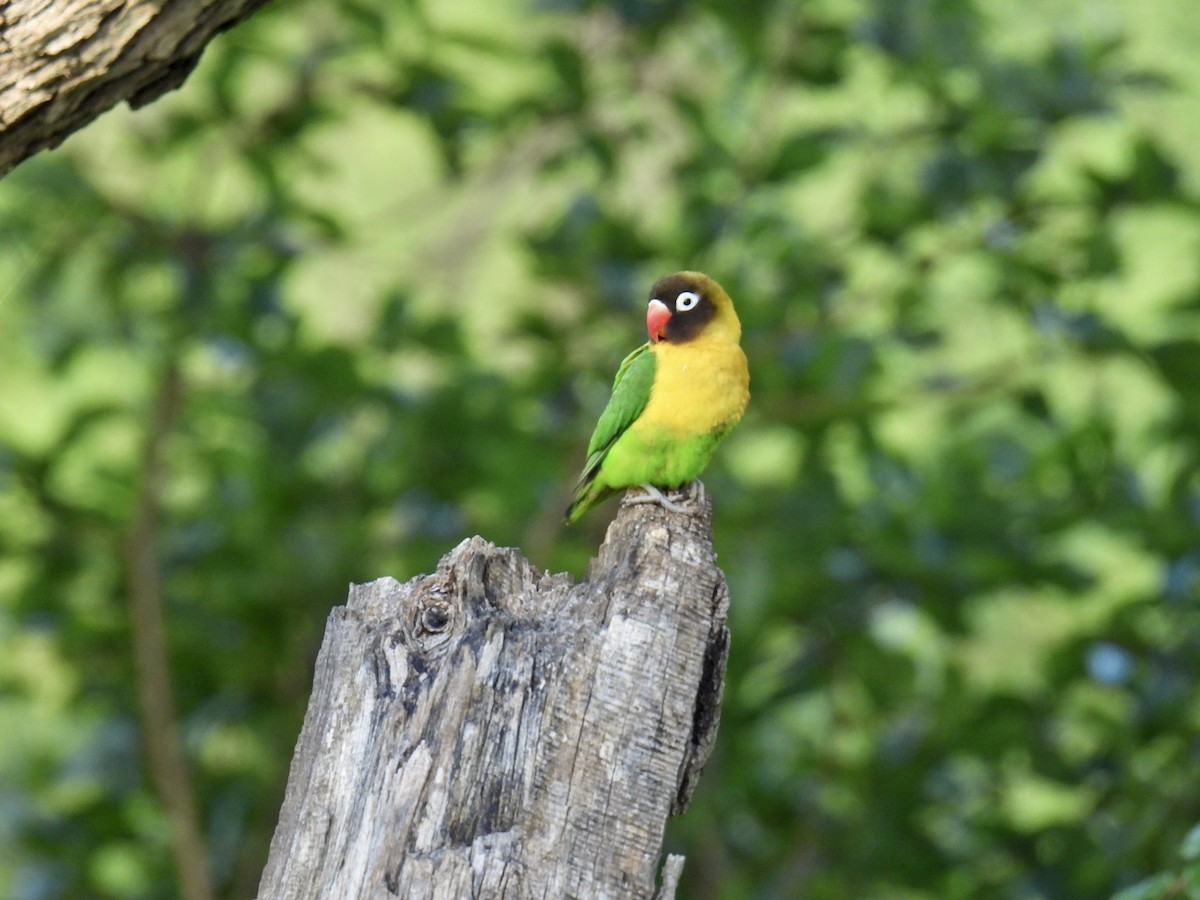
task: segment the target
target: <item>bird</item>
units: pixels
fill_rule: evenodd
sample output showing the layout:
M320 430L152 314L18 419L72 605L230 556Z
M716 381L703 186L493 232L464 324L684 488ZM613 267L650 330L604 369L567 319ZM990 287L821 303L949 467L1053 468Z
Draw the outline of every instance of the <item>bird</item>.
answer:
M624 488L642 487L644 494L629 498L629 502L654 502L676 511L683 509L663 495L659 488L676 489L700 477L720 442L740 420L750 399L748 362L740 345L741 325L729 295L716 281L701 272L681 271L657 279L650 291L646 320L649 340L629 354L618 367L610 398L591 437L584 466L565 516L568 525L575 522L593 507Z

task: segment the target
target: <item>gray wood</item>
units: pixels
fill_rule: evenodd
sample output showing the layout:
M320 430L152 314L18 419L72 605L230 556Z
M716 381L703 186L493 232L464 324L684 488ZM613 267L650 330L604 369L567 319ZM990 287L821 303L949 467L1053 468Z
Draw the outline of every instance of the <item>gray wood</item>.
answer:
M181 84L194 67L209 39L262 7L267 0L0 0L0 176L38 150L52 147L108 109L125 99L136 109Z
M316 666L314 686L259 895L264 900L283 898L652 898L667 816L684 810L715 739L728 643L728 592L711 546L711 505L693 493L693 512L673 514L654 504L622 505L583 583L537 571L519 552L472 537L442 559L435 572L401 584L389 578L351 587L348 604L332 611ZM671 898L683 859L671 859L659 897Z

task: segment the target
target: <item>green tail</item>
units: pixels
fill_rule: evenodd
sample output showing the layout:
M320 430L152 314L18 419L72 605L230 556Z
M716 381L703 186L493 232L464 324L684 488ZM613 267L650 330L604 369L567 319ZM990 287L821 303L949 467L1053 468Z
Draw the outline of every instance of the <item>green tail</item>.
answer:
M581 485L577 490L575 498L566 511L565 516L565 522L569 525L574 523L591 509L616 493L615 489L600 485L593 479L585 485Z

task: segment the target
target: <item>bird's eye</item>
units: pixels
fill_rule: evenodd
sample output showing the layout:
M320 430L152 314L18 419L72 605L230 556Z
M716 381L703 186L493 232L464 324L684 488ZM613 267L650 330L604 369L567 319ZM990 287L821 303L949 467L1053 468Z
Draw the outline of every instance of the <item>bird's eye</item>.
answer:
M676 310L679 312L685 312L695 308L701 298L697 293L686 291L680 293L676 300Z

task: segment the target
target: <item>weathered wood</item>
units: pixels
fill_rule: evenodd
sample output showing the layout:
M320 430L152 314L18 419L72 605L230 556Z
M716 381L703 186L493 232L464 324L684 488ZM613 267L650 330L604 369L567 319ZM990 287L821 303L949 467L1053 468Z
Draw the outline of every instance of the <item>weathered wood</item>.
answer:
M304 898L640 898L653 897L666 818L684 810L715 739L728 643L726 584L711 547L711 506L697 497L694 513L671 513L653 504L623 505L583 583L537 571L517 552L471 537L442 559L435 573L400 583L388 578L352 587L348 604L332 611L317 663L313 693L291 768L288 789L259 892L261 900ZM671 860L660 896L672 897L682 860Z
M125 99L136 109L183 83L212 36L247 17L267 0L5 0L0 0L0 176L38 150L52 147L102 113Z

